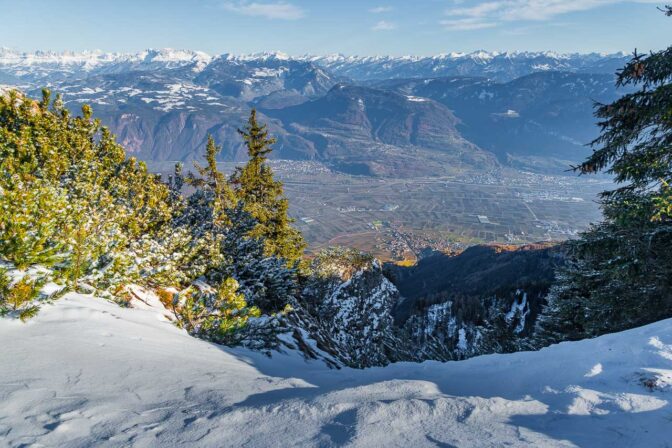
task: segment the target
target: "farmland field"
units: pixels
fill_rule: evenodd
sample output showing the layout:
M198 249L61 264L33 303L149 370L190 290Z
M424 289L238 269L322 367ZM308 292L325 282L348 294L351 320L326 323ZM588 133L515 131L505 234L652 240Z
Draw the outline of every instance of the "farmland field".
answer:
M600 211L596 202L598 193L610 186L605 179L570 176L552 176L509 170L485 174L465 173L450 177L429 177L396 179L348 175L330 170L316 162L272 161L273 169L284 183L290 203L290 213L309 244L309 253L330 245L352 246L372 253L383 260L415 259L427 248L438 250L456 250L472 244L494 242L523 243L573 238L590 224L600 219ZM234 164L223 163L220 169L231 173ZM155 170L167 174L169 169L165 165Z

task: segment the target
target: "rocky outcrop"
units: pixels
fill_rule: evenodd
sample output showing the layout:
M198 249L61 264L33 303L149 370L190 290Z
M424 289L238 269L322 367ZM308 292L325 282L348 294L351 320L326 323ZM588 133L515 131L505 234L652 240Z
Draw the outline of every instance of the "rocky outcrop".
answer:
M341 276L315 279L304 291L305 304L297 312L297 320L316 342L318 347L332 355L346 365L359 368L384 365L396 359L395 348L397 338L392 311L399 299L399 294L396 288L383 274L382 266L376 259L371 261L351 275L345 273Z

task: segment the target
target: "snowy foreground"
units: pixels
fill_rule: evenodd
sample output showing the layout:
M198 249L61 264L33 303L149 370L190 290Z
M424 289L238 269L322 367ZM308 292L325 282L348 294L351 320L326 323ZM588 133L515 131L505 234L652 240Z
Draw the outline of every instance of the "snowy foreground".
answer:
M0 319L0 446L162 446L362 446L381 447L524 446L643 447L672 446L672 320L584 342L559 344L539 352L484 356L465 361L447 363L397 364L384 368L331 370L319 362L305 362L298 354L277 354L270 358L244 350L226 349L192 338L166 321L156 309L123 309L100 299L72 294L45 308L28 324Z

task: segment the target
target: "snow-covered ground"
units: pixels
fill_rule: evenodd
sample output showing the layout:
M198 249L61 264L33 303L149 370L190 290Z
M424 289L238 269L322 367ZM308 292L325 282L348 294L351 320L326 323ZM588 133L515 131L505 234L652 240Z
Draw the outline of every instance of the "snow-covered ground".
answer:
M123 309L100 299L71 294L46 307L29 323L0 319L0 446L72 447L104 446L355 446L388 447L516 446L655 447L672 446L672 320L588 341L561 344L538 352L483 356L460 362L411 364L402 363L383 368L331 370L319 362L306 362L295 353L276 355L272 358L244 350L225 349L190 337L162 318L155 309Z

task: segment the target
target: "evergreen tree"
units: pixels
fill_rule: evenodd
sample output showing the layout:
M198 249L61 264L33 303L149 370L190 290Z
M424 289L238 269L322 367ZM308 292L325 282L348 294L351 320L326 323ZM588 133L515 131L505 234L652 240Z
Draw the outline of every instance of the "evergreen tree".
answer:
M92 119L92 109L84 104L81 117L72 117L58 96L52 103L50 92L45 88L41 102L34 101L15 91L0 97L0 228L3 236L0 240L0 256L21 268L36 263L51 265L67 273L74 285L83 275L91 275L98 268L120 265L119 260L124 257L131 242L153 232L163 225L170 216L168 190L155 176L148 173L146 167L132 158L127 159L123 148L115 142L114 136L96 120Z
M672 180L672 47L646 55L635 54L630 62L617 75L617 86L635 86L640 88L609 104L597 105L596 115L600 120L601 134L593 143L594 153L575 169L583 175L603 171L614 176L619 188L602 193L601 202L605 220L582 235L581 239L568 245L569 264L561 273L548 298L549 303L539 323L539 339L542 344L565 338L575 339L624 329L672 316L672 193L669 186Z
M300 233L290 225L293 221L288 217L288 202L284 195L282 182L274 179L272 170L268 163L268 156L272 150L271 145L275 143L275 139L268 136L266 125L260 125L257 121L256 110L252 109L247 126L244 130L239 130L247 148L249 159L245 166L236 170L232 178L237 197L244 205L245 209L257 222L256 227L250 232L250 236L264 240L267 254L284 258L290 265L298 263L302 256L305 244Z
M181 322L191 332L213 340L225 341L259 311L275 313L291 302L297 289L296 272L291 266L300 256L303 244L299 234L289 226L286 200L282 195L282 184L274 181L266 160L270 141L252 116L250 130L251 163L242 170L237 192L217 166L216 159L220 149L211 136L207 140L205 166L196 165L198 176L183 176L181 164L177 165L168 186L156 176L148 173L145 164L127 156L111 133L92 117L92 108L83 105L81 116L72 116L58 96L52 103L49 92L45 90L42 101L35 102L14 91L0 99L0 250L0 256L22 268L37 263L48 264L64 274L74 287L82 280L113 293L123 294L125 283L141 281L148 285L167 284L188 290L177 300ZM28 312L38 289L22 281L0 293L3 310ZM185 180L197 190L187 198L180 194ZM282 246L295 241L292 251ZM253 211L264 219L263 227Z
M47 184L39 179L28 179L21 176L5 179L0 188L0 235L0 253L8 260L16 264L18 268L23 269L33 264L51 265L65 259L66 240L60 238L67 227L67 196L64 190ZM51 210L46 214L44 210Z
M216 160L217 155L221 152L221 146L217 146L213 137L209 134L206 149L206 156L207 166L195 165L201 177L197 178L192 177L189 182L194 186L206 191L212 195L213 219L212 225L216 226L223 226L229 223L227 217L226 211L232 208L236 203L236 197L224 174L218 170Z
M171 180L171 199L175 215L170 226L157 237L157 241L148 241L154 256L146 261L154 272L155 279L177 284L176 286L185 287L196 278L203 276L222 266L225 262L225 255L221 250L222 239L231 225L228 212L236 203L235 195L224 174L217 167L216 158L221 149L215 142L212 136L208 136L206 147L206 166L195 164L199 176L189 173L187 177L183 178L181 165L176 165L174 176ZM185 199L179 194L184 182L195 188L196 192Z
M212 341L227 344L236 344L235 333L244 327L250 317L257 317L261 314L256 307L249 307L242 294L238 293L238 284L233 278L226 278L216 290L204 284L193 286L182 292L174 294L167 291L162 291L159 296L166 307L172 310L178 325L186 330L191 334Z
M175 206L181 202L182 196L182 191L185 181L183 170L183 164L179 162L175 164L174 171L173 175L169 177L170 199L171 205Z
M230 224L226 211L234 202L234 196L224 174L217 169L216 157L220 149L209 135L206 146L206 166L195 164L199 176L190 173L184 179L181 164L176 165L174 176L171 180L171 200L175 214L171 224L157 237L156 241L147 241L152 255L146 262L155 280L182 288L186 287L194 280L207 274L224 263L224 257L220 250L222 238ZM197 190L185 199L179 194L184 182Z
M36 314L40 307L34 304L39 294L40 286L40 281L32 280L27 276L25 276L19 280L13 283L10 279L5 269L0 269L0 316L11 313L25 322Z
M199 177L191 175L187 180L196 190L194 194L188 197L169 228L163 231L157 240L147 240L147 245L136 251L153 254L143 263L153 272L152 277L160 283L170 284L179 288L186 288L195 280L200 278L211 285L219 285L228 278L235 278L246 301L267 313L273 313L282 310L292 299L297 289L296 274L295 270L287 266L285 259L266 253L264 237L253 235L258 223L251 214L245 210L246 204L242 201L234 202L236 197L225 176L216 166L216 156L219 150L210 136L206 149L207 166L197 166Z
M229 219L233 223L222 240L221 252L226 255L226 263L219 269L214 271L216 277L231 277L237 280L240 289L248 302L253 304L266 313L273 313L283 310L292 300L297 290L296 270L286 266L285 260L277 256L266 256L263 239L258 238L250 235L257 225L256 221L249 213L244 210L244 205L241 201L234 209L229 211Z

